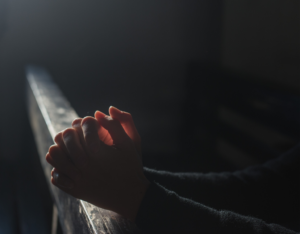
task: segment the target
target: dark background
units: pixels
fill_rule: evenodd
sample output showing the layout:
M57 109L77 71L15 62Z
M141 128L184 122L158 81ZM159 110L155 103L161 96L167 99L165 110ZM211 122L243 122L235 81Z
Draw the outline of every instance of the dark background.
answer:
M0 0L0 87L1 123L1 157L12 159L21 153L18 146L24 139L21 133L24 116L24 66L29 63L44 66L50 72L80 116L92 115L96 109L106 112L108 107L112 105L132 113L143 138L144 149L168 153L177 153L180 146L180 124L184 116L191 115L185 107L187 96L187 78L191 72L191 64L211 63L218 68L224 68L237 74L238 79L249 79L259 85L299 96L299 46L299 1L265 1L258 3L250 1L157 1L141 2L135 1L128 3L120 1L83 1L71 2L37 1L31 0L25 2ZM154 126L168 126L153 144L147 144L151 139L150 133Z
M289 123L299 130L300 50L300 32L299 1L268 0L262 1L155 1L74 1L0 0L0 159L13 165L25 163L28 156L27 145L32 145L25 104L25 64L35 64L45 67L49 72L80 116L92 115L98 109L106 113L109 106L113 105L132 114L143 141L143 155L146 166L176 171L183 170L213 171L234 170L265 161L271 157L256 156L251 146L242 147L242 142L234 144L229 141L232 131L228 129L229 134L222 138L216 131L219 122L224 122L256 140L260 144L274 151L274 156L290 148L299 140L299 133L293 134L288 131L278 131L275 124L268 125L267 121L259 122L260 115L247 112L239 112L246 102L260 112L266 111L270 119L275 118L282 129L291 129L284 124ZM221 101L228 96L229 108Z

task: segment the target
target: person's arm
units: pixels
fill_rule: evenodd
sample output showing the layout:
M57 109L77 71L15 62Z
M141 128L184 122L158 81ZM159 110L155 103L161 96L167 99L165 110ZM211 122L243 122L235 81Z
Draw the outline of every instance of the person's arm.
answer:
M234 172L214 173L175 173L153 170L148 168L144 168L144 173L149 181L156 182L170 190L175 192L182 196L193 200L217 209L222 209L231 210L242 214L255 216L263 219L267 221L279 223L284 222L288 223L291 220L295 220L299 219L300 207L300 194L299 190L300 178L299 174L300 170L300 144L293 149L277 159L272 160L262 165L251 167L244 170Z
M295 234L296 232L285 228L276 224L269 224L259 219L247 216L240 215L229 211L219 211L204 205L182 197L172 191L167 190L167 189L155 182L152 182L145 195L136 218L136 223L139 228L146 233L153 233L157 234L162 233L183 233L228 234ZM222 194L220 194L219 199L222 199Z

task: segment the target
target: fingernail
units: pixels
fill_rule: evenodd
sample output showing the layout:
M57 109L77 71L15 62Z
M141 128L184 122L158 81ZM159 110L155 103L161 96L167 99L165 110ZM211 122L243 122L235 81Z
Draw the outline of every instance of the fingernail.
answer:
M103 117L107 116L103 113L99 111L96 111L95 114L96 116L96 114L99 115L100 118Z
M81 124L81 119L77 118L79 119L75 119L72 123L72 127L79 127Z
M73 188L74 185L72 181L66 177L65 176L61 176L58 172L54 171L53 173L53 177L56 183L61 187L70 189Z
M121 110L113 106L110 106L109 109L112 108L118 111L119 112L123 112Z
M70 139L71 138L71 134L69 132L65 132L62 136L63 136L64 141L66 141Z
M89 126L89 125L88 121L85 121L82 125L83 132L84 131L86 131Z

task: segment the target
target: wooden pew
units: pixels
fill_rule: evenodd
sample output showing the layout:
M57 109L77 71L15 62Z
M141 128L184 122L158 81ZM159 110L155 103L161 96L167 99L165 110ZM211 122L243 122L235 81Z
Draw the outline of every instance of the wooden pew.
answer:
M35 141L43 170L49 186L53 200L53 211L52 234L57 233L57 219L59 220L63 233L99 233L112 234L135 233L141 233L134 224L124 219L117 214L113 212L96 207L87 202L75 198L65 193L54 186L50 182L50 173L52 168L44 159L50 145L54 144L53 137L60 131L71 126L72 121L78 117L76 113L61 91L51 78L49 74L43 68L34 66L26 66L27 90L27 105L30 123L34 134Z

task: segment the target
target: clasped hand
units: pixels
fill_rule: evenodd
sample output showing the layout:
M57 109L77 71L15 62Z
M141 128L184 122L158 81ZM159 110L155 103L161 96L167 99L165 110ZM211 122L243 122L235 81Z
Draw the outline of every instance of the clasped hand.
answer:
M149 182L144 175L141 157L141 141L130 114L119 110L112 106L109 110L110 117L99 111L95 112L95 118L91 117L87 117L74 120L71 127L57 134L54 139L56 144L50 147L46 157L47 162L54 167L51 173L51 183L67 193L75 197L89 202L99 207L113 211L133 221L134 221L141 202L149 185Z

